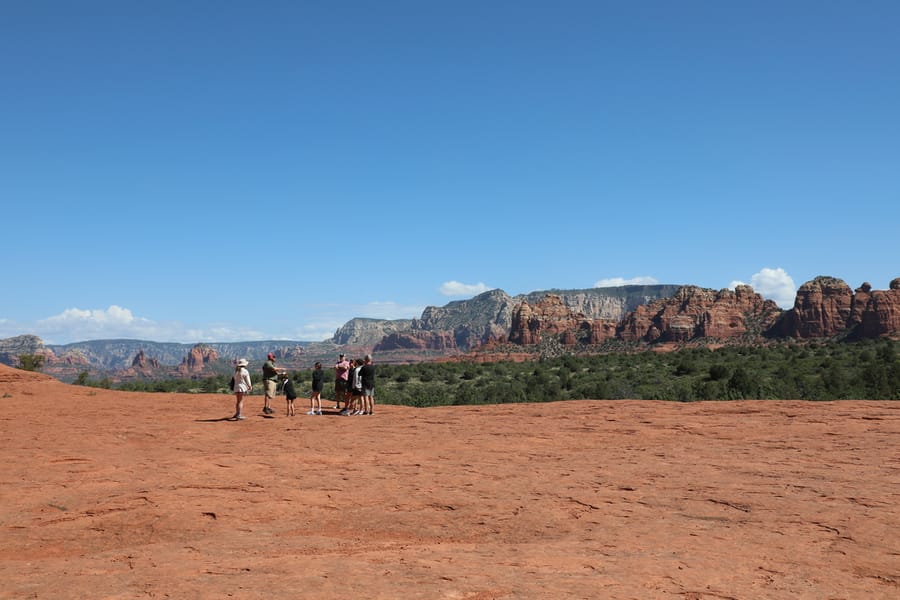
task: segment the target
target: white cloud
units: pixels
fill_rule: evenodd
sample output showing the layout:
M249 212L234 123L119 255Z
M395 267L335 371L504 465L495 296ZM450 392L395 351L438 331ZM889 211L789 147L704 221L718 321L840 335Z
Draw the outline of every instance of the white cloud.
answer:
M449 281L442 284L439 289L440 293L445 296L474 296L492 289L484 283L480 282L476 284L466 284L456 281Z
M105 309L92 309L68 308L61 313L35 322L31 325L19 324L12 336L28 332L38 336L50 344L61 344L98 339L116 339L120 338L183 343L245 341L268 339L272 337L255 330L227 325L189 326L179 322L159 322L134 315L131 310L116 305L112 305Z
M628 285L655 285L659 283L658 280L650 276L640 276L629 279L626 279L619 277L610 278L598 280L594 285L594 287L602 288L605 287L618 287Z
M259 340L284 339L319 341L329 340L339 328L352 318L360 317L395 320L420 317L425 308L421 305L404 305L389 300L364 304L348 304L319 306L305 319L265 325L265 330L231 322L185 323L177 321L156 321L135 315L131 310L115 305L102 309L69 308L57 315L26 323L15 322L5 318L0 319L0 339L27 334L38 335L46 344L65 344L100 339L136 339L161 342L196 343L203 342L238 342Z
M105 309L84 310L77 308L68 308L60 314L37 321L35 325L39 335L43 338L65 337L78 340L140 336L154 330L154 324L149 320L135 317L130 310L116 305L112 305Z
M751 277L751 287L764 298L774 300L778 306L784 309L792 308L795 300L797 288L792 278L781 268L764 268ZM728 288L733 289L738 285L744 284L745 282L734 280Z

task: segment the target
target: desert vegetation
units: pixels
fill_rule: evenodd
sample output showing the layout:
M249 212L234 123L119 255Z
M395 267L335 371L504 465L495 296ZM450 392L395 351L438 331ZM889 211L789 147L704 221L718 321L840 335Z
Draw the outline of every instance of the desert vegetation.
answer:
M376 397L380 403L419 407L590 399L635 399L679 401L753 399L793 399L816 400L860 399L900 399L900 341L878 340L854 343L836 342L800 344L794 343L757 347L733 346L714 349L698 347L663 353L650 351L614 352L585 356L567 355L526 362L425 362L401 365L377 364ZM95 381L79 376L76 384L149 392L228 393L226 374L199 380L178 379L129 382L112 386L108 380ZM290 373L302 397L308 393L311 376L309 369ZM333 398L333 385L327 383L323 398Z

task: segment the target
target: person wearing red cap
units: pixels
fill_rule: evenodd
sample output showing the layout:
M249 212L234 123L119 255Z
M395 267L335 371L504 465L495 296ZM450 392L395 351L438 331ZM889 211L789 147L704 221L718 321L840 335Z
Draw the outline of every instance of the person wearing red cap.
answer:
M265 392L263 413L268 414L274 413L274 409L271 408L271 402L274 398L277 392L278 378L278 372L275 366L275 355L271 351L267 356L267 360L262 367L263 375L263 383Z

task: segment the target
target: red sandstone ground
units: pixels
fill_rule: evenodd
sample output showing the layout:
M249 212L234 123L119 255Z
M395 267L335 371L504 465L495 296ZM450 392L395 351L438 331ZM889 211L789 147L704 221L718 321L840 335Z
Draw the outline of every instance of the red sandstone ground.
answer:
M822 403L767 401L676 403L641 401L575 401L545 404L417 409L381 406L374 417L263 417L254 410L245 422L221 421L233 409L230 396L125 393L64 385L48 377L0 367L0 598L355 598L476 599L503 598L847 599L900 597L900 402L852 401Z

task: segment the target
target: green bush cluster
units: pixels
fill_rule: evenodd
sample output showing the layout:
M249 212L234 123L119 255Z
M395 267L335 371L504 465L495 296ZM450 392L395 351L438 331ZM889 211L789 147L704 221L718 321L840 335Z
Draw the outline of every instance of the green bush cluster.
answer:
M862 342L790 343L756 347L690 348L672 352L615 352L586 356L567 355L522 363L504 362L486 363L430 362L403 365L377 364L376 400L380 403L420 407L588 399L644 399L682 401L747 399L792 399L815 400L857 399L900 399L900 342L879 340ZM116 389L145 391L228 393L226 375L202 380L141 381L122 384ZM309 393L311 371L303 370L291 373L301 397ZM327 384L322 398L333 399L333 385Z

